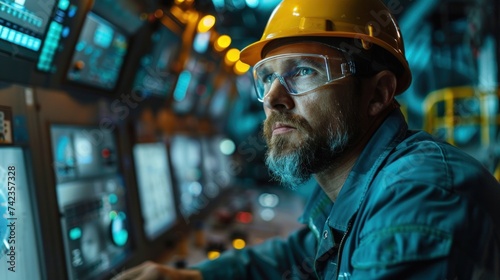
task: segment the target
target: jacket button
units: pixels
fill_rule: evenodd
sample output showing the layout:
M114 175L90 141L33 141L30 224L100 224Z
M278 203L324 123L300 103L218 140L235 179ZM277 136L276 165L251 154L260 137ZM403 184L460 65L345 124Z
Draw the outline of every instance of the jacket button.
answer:
M323 239L327 239L328 237L328 231L326 230L324 230L323 235Z

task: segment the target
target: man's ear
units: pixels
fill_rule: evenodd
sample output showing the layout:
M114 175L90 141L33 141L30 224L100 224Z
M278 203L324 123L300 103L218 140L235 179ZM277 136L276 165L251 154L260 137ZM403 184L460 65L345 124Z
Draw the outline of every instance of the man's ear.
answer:
M369 116L377 116L383 112L389 107L393 105L397 81L396 77L392 71L385 70L378 73L372 77L370 82L373 86L373 91L369 105L368 110Z

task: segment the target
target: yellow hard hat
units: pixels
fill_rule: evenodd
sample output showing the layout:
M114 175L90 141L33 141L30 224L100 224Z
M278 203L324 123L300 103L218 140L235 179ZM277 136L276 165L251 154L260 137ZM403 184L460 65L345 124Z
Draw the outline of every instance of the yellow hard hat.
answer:
M243 49L240 55L242 61L252 66L262 59L262 51L265 45L272 41L277 39L303 37L333 37L359 39L359 45L350 47L368 50L372 43L379 46L394 56L401 65L402 73L395 73L398 78L398 85L396 91L399 94L408 88L412 79L408 63L405 57L404 45L398 24L388 8L379 0L283 0L275 9L270 17L261 39ZM396 12L404 8L402 6L392 7Z

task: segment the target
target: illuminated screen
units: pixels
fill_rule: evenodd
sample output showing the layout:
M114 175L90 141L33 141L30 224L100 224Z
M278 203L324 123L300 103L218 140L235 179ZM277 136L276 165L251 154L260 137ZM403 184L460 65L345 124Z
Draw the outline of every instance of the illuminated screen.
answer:
M30 196L34 191L30 183L22 149L17 147L0 147L0 259L0 279L11 279L15 280L34 279L42 279L39 265L39 261L37 249L37 242L33 211L33 205Z
M117 153L113 135L107 130L103 130L91 127L83 128L68 126L53 126L51 130L52 140L52 146L54 154L54 165L57 181L60 182L75 180L87 177L116 173L117 169Z
M184 218L188 217L193 214L198 214L207 205L204 205L206 202L202 196L203 188L201 184L202 176L202 172L201 143L195 138L179 135L172 137L171 148L171 153L173 170L176 180L180 195L180 211Z
M135 145L133 152L141 205L142 215L144 219L144 230L148 239L153 239L164 232L172 226L176 218L176 214L174 196L172 186L172 181L168 161L168 156L165 144L161 143L145 143Z
M56 0L0 0L0 49L14 55L22 55L29 58L35 59L42 45L44 36L53 11Z
M141 58L140 66L134 81L134 89L140 91L146 96L154 95L166 97L172 90L177 78L177 74L174 73L171 68L179 53L181 44L180 37L169 29L161 25L161 28L152 35L153 46L150 52Z
M111 24L93 13L89 13L85 22L78 41L76 45L70 68L67 77L70 81L73 81L90 86L108 90L114 89L118 80L128 47L127 37L119 31Z
M230 97L230 92L232 89L231 81L226 79L219 88L215 89L214 93L209 105L207 107L208 115L212 118L222 118L226 114L229 109Z
M93 127L58 125L51 125L51 131L53 164L56 180L56 191L65 251L69 279L101 279L103 273L111 271L125 260L131 251L131 243L129 239L128 213L126 205L127 195L122 176L119 172L118 150L114 135L111 130Z
M205 186L204 191L207 196L214 197L218 194L220 190L228 187L232 181L230 167L229 156L222 153L221 149L225 149L225 144L228 140L217 136L212 137L206 137L202 139L203 163L203 168L205 176Z
M173 110L177 113L183 114L192 112L200 98L206 94L210 85L208 69L210 62L200 57L193 57L188 62L185 70L180 73L174 92L174 97Z
M48 28L43 45L41 49L37 64L37 69L44 72L56 72L59 66L57 61L55 61L56 54L63 51L66 47L66 39L74 32L80 31L76 28L72 27L77 24L77 19L81 4L82 8L88 0L83 1L81 0L72 0L76 4L71 4L71 0L59 0L58 4Z

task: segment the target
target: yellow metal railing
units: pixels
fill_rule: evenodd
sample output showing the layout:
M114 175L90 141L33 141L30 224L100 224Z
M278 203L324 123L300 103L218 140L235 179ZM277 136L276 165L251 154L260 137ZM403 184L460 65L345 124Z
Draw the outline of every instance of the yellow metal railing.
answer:
M494 175L496 179L500 182L500 163L499 163L495 171L494 170Z
M455 144L454 134L455 130L458 125L478 125L481 130L481 145L486 146L490 145L490 140L496 135L492 135L491 127L494 126L500 127L500 113L490 110L489 102L497 102L500 98L500 89L497 89L496 92L481 91L476 88L465 86L463 87L454 87L446 88L432 92L428 95L423 105L425 118L424 121L424 129L430 133L434 133L437 129L444 129L446 133L445 140L452 144ZM455 105L460 101L466 101L468 100L479 101L479 111L474 114L463 116L459 115L455 110ZM440 115L439 106L442 104L444 106Z

